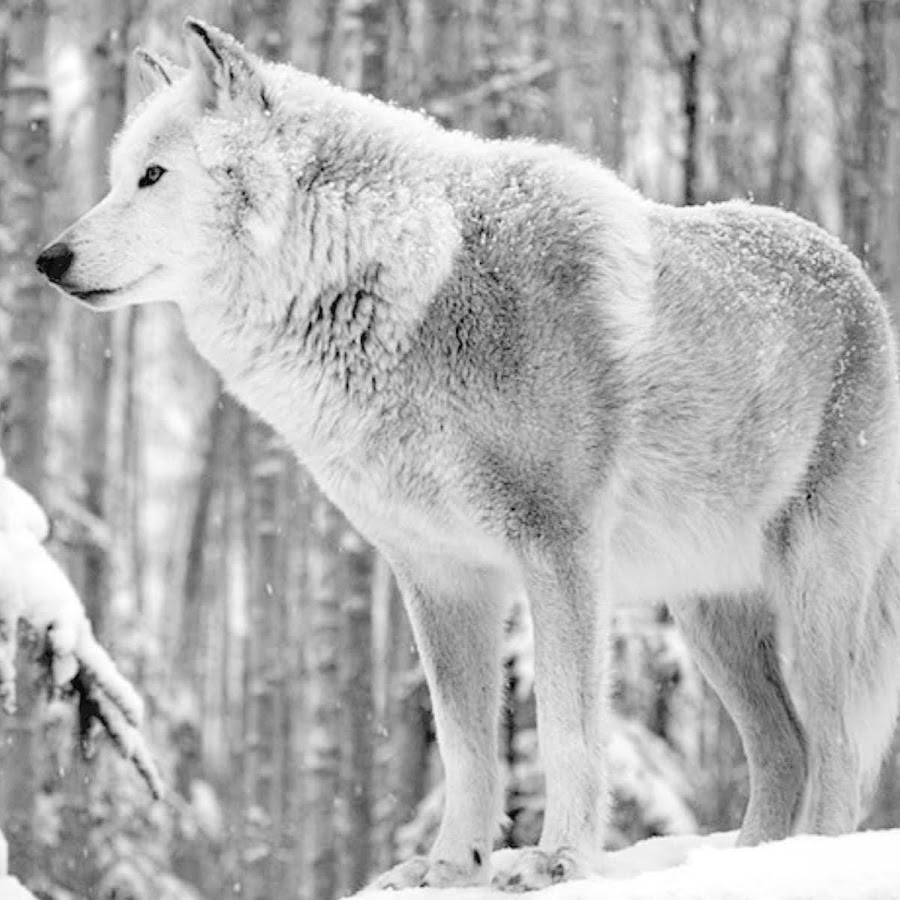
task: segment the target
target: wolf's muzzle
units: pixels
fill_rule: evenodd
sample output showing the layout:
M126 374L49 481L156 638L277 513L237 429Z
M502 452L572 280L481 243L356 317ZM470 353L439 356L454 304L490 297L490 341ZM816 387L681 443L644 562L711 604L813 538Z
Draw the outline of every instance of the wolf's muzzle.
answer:
M74 258L74 253L66 243L58 242L46 248L37 258L35 263L38 270L51 281L58 284L69 269Z

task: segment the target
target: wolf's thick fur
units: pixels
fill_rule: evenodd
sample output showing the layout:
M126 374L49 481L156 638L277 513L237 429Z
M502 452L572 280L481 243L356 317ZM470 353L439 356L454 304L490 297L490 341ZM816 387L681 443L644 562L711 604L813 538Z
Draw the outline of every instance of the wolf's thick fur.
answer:
M883 304L855 258L822 230L790 214L739 202L679 210L644 200L601 166L559 148L524 142L484 142L285 67L261 63L220 31L188 21L192 63L187 73L145 56L146 71L162 84L127 123L113 150L109 196L66 232L40 265L62 287L97 308L162 299L179 304L191 337L235 393L281 431L333 500L390 561L401 583L432 693L447 786L444 819L431 856L406 862L378 880L384 886L486 881L500 798L496 760L504 597L525 587L534 617L538 722L547 782L546 816L539 849L520 852L497 878L500 885L534 887L595 867L602 840L608 621L613 600L669 600L703 668L738 724L750 764L751 798L740 838L745 844L782 837L798 830L828 833L853 830L893 728L900 692L900 552L898 542L898 448L900 419L894 342Z

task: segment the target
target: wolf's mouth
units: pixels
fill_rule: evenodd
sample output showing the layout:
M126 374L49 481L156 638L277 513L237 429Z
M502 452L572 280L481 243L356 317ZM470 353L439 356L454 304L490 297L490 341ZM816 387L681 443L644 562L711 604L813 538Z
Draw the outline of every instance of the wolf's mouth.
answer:
M151 270L127 283L118 287L110 288L102 288L87 290L76 290L63 284L58 285L70 294L85 303L91 304L104 298L125 292L133 288L159 270L161 266L155 266Z
M118 293L127 288L111 288L107 289L99 289L87 291L82 291L70 290L69 292L78 299L85 300L98 297L106 296Z

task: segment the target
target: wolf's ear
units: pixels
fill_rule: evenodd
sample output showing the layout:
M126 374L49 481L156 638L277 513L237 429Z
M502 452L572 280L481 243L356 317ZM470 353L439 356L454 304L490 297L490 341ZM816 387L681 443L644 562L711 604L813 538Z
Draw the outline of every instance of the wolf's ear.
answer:
M135 59L137 63L138 82L146 96L158 89L172 84L184 72L183 68L160 56L151 53L144 48L138 47L135 51Z
M187 18L184 27L188 42L192 68L198 88L198 98L204 108L214 110L223 108L236 99L250 96L267 105L258 70L258 62L231 35L193 18Z

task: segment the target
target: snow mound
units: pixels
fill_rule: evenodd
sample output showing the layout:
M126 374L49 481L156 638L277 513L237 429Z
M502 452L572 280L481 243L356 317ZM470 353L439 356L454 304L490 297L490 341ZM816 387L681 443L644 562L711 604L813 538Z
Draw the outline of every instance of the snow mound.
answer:
M0 876L0 900L37 900L34 895L27 891L15 877L4 877Z
M733 848L734 834L687 838L683 836L654 838L606 856L606 875L555 886L529 895L534 900L900 900L900 830L863 832L839 837L799 836L753 848ZM438 889L420 888L394 892L364 892L365 900L496 900L510 895L487 888Z
M7 875L8 853L7 843L2 831L0 831L0 900L38 900L31 893L26 890L16 878Z

